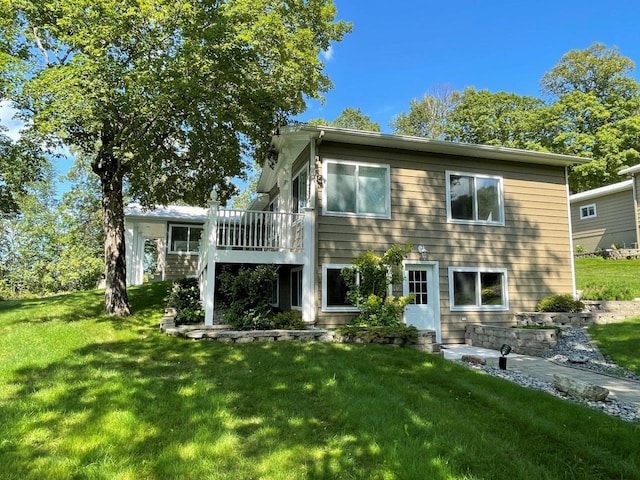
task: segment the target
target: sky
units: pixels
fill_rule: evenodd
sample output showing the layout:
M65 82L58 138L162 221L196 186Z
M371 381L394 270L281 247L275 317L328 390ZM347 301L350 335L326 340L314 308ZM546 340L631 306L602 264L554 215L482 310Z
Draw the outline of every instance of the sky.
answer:
M588 48L595 42L618 48L621 54L640 64L640 0L394 0L334 0L339 19L352 22L354 30L323 55L327 73L335 87L325 95L325 102L309 101L307 111L295 118L300 121L322 117L331 122L347 107L359 108L381 126L383 132L391 132L389 122L400 113L408 111L411 99L419 99L432 89L447 86L451 89L461 90L468 86L493 92L504 91L523 95L542 96L539 83L544 73L552 69L566 52ZM9 134L15 137L19 124L11 121L9 112L0 105L0 122L10 128ZM72 161L60 160L59 173L65 173ZM640 73L636 70L632 75L640 82Z
M331 122L347 107L359 108L386 132L391 132L389 121L400 113L409 111L410 100L419 99L432 89L447 85L452 90L461 90L467 87L542 97L539 82L545 72L550 71L568 51L586 49L595 42L618 48L620 53L640 65L640 1L636 0L453 0L443 1L421 0L334 0L340 19L352 22L354 31L334 46L325 58L326 71L335 87L325 95L325 105L313 100L306 112L297 118L301 121L322 117ZM640 73L636 70L632 75L640 82Z

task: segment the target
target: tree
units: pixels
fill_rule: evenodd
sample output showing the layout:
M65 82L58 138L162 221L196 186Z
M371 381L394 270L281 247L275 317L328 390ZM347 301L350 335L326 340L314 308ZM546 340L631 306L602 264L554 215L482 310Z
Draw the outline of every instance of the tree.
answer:
M421 100L412 99L410 103L410 111L401 113L393 120L390 123L394 133L405 135L422 136L437 139L443 139L450 113L460 100L460 93L452 90L446 86L432 88L429 93L425 93Z
M623 56L614 48L608 48L601 44L596 43L584 50L573 50L564 55L556 66L549 72L545 73L541 81L543 92L552 96L555 101L539 111L539 144L542 148L556 152L592 158L591 162L572 168L570 174L570 188L575 192L602 186L620 181L618 173L622 168L636 164L640 158L640 138L637 134L640 123L640 84L629 76L635 65L629 58Z
M360 108L346 107L336 119L330 122L322 118L309 120L307 123L314 125L324 125L342 128L367 131L380 132L381 128L379 124L372 121L368 115L363 114Z
M225 199L234 191L228 179L243 171L245 155L263 156L273 127L305 109L305 97L317 98L331 87L318 55L350 30L350 24L335 20L336 10L331 0L255 0L251 1L139 0L133 5L105 0L0 0L0 87L27 121L27 128L36 140L51 145L67 144L91 158L92 171L100 178L106 273L105 310L110 315L126 315L130 313L126 288L123 189L143 205L166 204L180 198L188 203L204 205L214 184Z
M482 144L521 148L529 146L536 138L537 132L532 127L532 116L543 104L542 100L528 96L520 96L512 93L502 92L492 93L487 90L477 90L469 86L464 91L448 116L443 135L446 139L465 143Z

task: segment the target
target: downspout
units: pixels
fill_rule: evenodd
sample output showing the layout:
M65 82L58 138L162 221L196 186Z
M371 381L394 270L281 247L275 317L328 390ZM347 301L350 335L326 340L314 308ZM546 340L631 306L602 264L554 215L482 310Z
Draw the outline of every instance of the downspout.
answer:
M569 231L570 263L571 267L572 283L573 298L577 297L576 283L575 268L575 261L573 240L573 236L571 216L571 208L569 198L568 166L565 166L565 183L566 195L567 215Z
M637 182L636 173L631 174L632 182L632 188L634 204L634 215L636 235L636 248L640 248L640 230L639 219L638 202L636 180Z

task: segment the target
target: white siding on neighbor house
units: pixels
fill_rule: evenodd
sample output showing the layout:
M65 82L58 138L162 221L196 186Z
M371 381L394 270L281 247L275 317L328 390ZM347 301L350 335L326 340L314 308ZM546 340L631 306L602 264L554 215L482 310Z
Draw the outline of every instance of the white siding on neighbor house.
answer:
M360 253L369 249L381 254L394 243L414 245L408 260L420 260L417 245L423 245L429 250L429 260L439 261L440 306L443 342L463 342L465 326L471 323L486 323L496 325L514 325L514 313L533 310L540 299L552 293L571 293L573 289L569 225L567 216L568 206L564 168L511 162L482 160L434 154L416 153L388 149L356 147L323 142L319 149L320 158L391 165L391 219L381 219L319 215L317 227L318 261L316 288L317 305L321 305L322 263L348 263ZM446 221L446 171L458 171L498 176L503 179L505 225L457 224ZM501 312L476 311L454 312L450 311L448 267L506 268L508 274L509 311ZM317 308L318 326L337 326L349 320L353 315L324 311Z
M587 251L592 251L611 248L614 244L618 247L624 247L631 248L637 241L633 194L632 190L628 189L594 198L587 198L582 201L573 201L571 205L571 217L574 245L583 247ZM595 205L596 216L581 219L580 208L589 205Z

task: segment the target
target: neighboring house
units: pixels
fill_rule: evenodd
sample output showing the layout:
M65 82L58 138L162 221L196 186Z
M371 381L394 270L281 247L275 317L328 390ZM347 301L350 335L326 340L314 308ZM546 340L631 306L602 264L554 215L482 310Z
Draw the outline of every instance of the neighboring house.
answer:
M633 180L629 179L618 183L575 194L570 196L572 233L574 248L581 247L590 252L602 249L609 249L614 245L618 248L637 248L638 237L637 232L637 217L634 196Z
M171 205L166 207L157 207L153 209L145 209L137 204L130 204L125 209L125 239L127 266L127 285L138 285L143 283L145 246L146 241L155 243L157 267L155 274L162 280L171 280L197 274L199 246L204 224L208 217L208 209L196 207Z
M213 323L216 273L223 264L274 264L279 266L279 281L274 290L274 301L282 310L299 309L307 323L320 327L334 327L347 323L357 312L345 299L345 287L339 272L360 253L369 249L381 254L393 244L412 244L412 251L404 263L404 283L394 286L394 294L416 293L415 302L407 308L404 321L421 329L436 330L438 342L463 343L466 324L478 323L512 326L515 313L534 310L539 300L553 293L573 293L574 285L566 167L587 160L548 153L438 141L422 138L305 125L281 128L272 140L273 160L266 162L257 189L264 194L264 208L251 211L221 210L213 192L209 218L205 224L199 270L207 323Z

